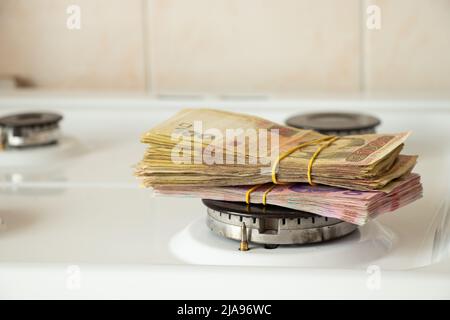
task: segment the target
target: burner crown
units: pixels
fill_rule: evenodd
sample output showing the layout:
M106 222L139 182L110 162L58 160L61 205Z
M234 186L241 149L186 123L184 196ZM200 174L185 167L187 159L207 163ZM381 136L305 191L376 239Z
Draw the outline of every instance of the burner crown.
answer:
M58 142L59 137L59 123L63 117L57 113L45 112L27 112L14 114L0 118L0 145L4 146L7 148L22 148L40 146L53 144Z

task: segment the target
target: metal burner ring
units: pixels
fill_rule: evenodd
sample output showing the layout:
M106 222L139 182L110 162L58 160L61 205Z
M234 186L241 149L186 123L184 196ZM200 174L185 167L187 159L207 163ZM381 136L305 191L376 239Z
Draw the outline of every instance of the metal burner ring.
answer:
M58 141L60 136L59 127L59 123L62 119L61 115L53 113L37 112L30 112L26 113L20 113L0 118L0 137L1 139L0 144L8 148L22 148L46 145L54 144Z
M242 225L245 224L248 241L255 243L267 245L289 245L298 244L317 243L339 238L349 234L357 229L357 225L342 221L337 219L324 217L313 214L295 210L273 206L268 206L267 215L256 213L243 213L237 212L236 208L229 210L224 207L231 203L221 201L203 200L207 207L207 225L214 232L219 235L230 239L241 240L242 236ZM261 206L253 206L257 211L262 210ZM241 205L244 209L246 204L239 204L233 203L232 206ZM280 211L278 216L273 212Z

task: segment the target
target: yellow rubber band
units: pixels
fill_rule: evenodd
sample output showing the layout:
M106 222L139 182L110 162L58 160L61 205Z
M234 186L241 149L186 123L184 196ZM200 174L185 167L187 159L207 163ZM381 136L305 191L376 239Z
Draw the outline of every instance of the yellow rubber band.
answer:
M269 193L271 191L278 185L274 184L272 185L263 193L262 202L265 207L267 200L267 196Z
M339 138L337 137L332 137L331 139L324 144L319 147L313 155L310 160L308 164L308 168L307 173L308 182L311 186L314 185L312 181L312 166L315 160L319 154L323 149L327 147L336 140Z
M317 144L324 142L328 142L326 144L321 146L314 154L311 158L308 165L308 170L307 174L308 178L308 182L312 185L311 174L312 165L314 161L318 155L324 148L328 146L333 142L339 138L332 136L328 136L326 137L309 141L296 146L288 150L284 153L279 156L275 161L272 167L271 177L274 184L281 184L277 179L276 172L278 168L280 161L284 159L290 155L294 152L304 147Z
M263 185L264 184L258 184L260 185L256 185L249 189L246 193L245 197L245 201L247 205L250 204L250 197L251 193Z
M287 151L277 158L272 167L272 179L273 185L269 186L264 192L262 198L262 204L265 205L267 204L267 196L278 184L282 184L277 179L276 175L276 171L278 167L280 161L284 159L291 154L296 151L302 148L307 146L319 144L325 142L318 148L310 159L308 164L307 173L307 177L309 185L314 185L312 181L312 167L314 162L322 150L330 145L339 138L335 136L328 136L326 137L306 142L292 148ZM245 201L248 206L250 203L250 197L252 192L253 192L265 184L260 184L252 187L246 192L245 197Z

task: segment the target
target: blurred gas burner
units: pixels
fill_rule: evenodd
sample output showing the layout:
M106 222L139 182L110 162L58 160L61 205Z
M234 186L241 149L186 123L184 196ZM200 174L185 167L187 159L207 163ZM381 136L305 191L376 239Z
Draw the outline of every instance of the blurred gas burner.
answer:
M286 124L293 127L301 129L309 129L314 130L323 134L332 135L349 135L360 134L375 133L375 129L381 122L378 118L368 115L356 113L323 112L321 113L312 113L302 114L291 117L286 120Z
M265 248L272 249L278 247L278 245L295 245L313 243L317 243L339 238L349 234L357 229L356 225L333 218L329 218L305 212L277 206L269 205L265 206L259 205L246 205L245 203L210 200L202 200L207 208L207 225L215 233L227 238L241 241L240 250L244 251L248 250L248 244L252 243L263 244Z
M0 146L2 145L5 149L12 148L25 148L52 145L57 143L60 137L59 124L63 117L60 115L55 113L41 112L29 112L27 113L20 113L7 116L0 118Z

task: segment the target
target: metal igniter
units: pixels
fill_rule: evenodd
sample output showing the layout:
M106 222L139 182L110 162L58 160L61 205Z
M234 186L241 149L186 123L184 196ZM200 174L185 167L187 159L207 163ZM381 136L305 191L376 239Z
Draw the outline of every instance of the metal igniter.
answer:
M246 222L243 222L241 228L241 239L240 246L239 250L242 251L247 251L249 250L248 243L247 229L245 223Z

